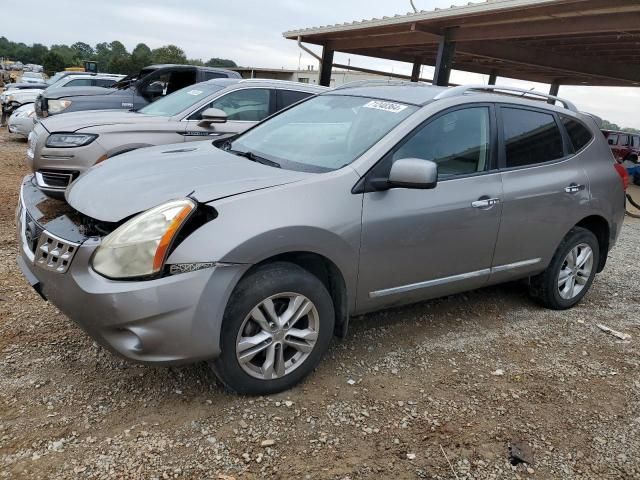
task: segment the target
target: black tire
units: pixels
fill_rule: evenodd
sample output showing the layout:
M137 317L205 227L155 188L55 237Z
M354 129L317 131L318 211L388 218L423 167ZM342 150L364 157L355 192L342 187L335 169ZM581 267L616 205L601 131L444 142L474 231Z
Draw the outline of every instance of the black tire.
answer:
M255 395L267 395L287 390L294 386L315 369L328 347L333 335L335 318L332 298L322 282L315 276L298 265L287 262L276 262L259 267L241 280L234 291L226 308L221 331L221 356L209 363L211 369L226 387L240 394ZM303 295L313 303L317 310L319 321L318 336L314 347L305 360L291 372L281 377L268 380L256 378L250 375L241 367L236 355L236 343L240 329L245 319L254 308L266 299L284 292Z
M600 252L598 240L592 232L580 227L574 227L563 239L555 253L548 268L538 276L531 278L530 285L530 295L547 308L555 310L565 310L573 307L580 302L588 292L596 275ZM588 244L593 251L593 267L590 275L582 291L571 299L562 298L558 288L558 278L565 259L571 250L581 244Z

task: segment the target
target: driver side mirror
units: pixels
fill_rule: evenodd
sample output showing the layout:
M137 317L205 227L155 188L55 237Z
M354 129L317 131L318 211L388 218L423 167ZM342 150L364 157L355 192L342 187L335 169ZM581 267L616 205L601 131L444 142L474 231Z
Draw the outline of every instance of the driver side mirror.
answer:
M202 112L201 119L198 125L203 127L207 127L214 123L226 123L228 118L226 113L222 110L214 108L208 108Z
M395 161L392 165L388 179L372 179L370 183L376 190L381 191L393 188L420 189L432 189L436 187L438 179L438 167L436 163L430 160L426 160L414 158L406 158Z

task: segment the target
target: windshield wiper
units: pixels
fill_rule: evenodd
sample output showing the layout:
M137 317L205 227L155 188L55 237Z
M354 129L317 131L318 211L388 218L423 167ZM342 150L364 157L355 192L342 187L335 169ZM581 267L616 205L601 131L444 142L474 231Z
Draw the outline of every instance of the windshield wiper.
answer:
M245 152L233 150L228 150L229 152L234 154L248 159L254 162L270 166L277 168L281 168L281 165L278 163L273 161L257 155L252 152L248 151Z

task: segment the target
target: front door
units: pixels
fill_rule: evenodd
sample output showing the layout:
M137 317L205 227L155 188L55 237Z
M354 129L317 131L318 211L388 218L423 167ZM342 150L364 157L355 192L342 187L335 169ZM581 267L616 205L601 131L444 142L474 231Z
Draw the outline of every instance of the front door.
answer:
M493 169L497 147L493 106L482 104L447 111L429 120L406 138L369 173L373 177L386 177L394 161L404 158L419 158L438 163L439 181L433 190L416 190L399 188L378 192L364 192L358 294L358 310L363 311L440 296L483 286L489 277L501 216L502 184L500 174Z
M271 114L274 109L275 97L273 90L262 88L246 88L233 91L214 100L191 115L187 118L184 133L185 141L195 141L210 138L218 140L232 137L245 131ZM224 111L227 115L227 122L205 125L201 124L202 112L209 108L214 108Z

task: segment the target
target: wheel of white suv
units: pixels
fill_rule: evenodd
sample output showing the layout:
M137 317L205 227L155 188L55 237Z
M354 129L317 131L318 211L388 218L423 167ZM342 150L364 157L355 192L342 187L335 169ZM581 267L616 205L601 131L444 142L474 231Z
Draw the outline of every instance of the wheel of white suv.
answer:
M331 341L334 325L334 308L330 294L318 278L299 266L288 262L278 262L259 267L240 282L231 297L224 316L221 337L221 356L209 364L219 379L230 389L242 394L259 395L275 393L290 388L299 382L316 367Z
M548 268L541 274L531 279L531 294L545 306L552 309L559 310L569 309L579 303L589 290L594 280L599 262L599 244L597 239L591 231L580 227L575 227L565 237L556 251Z

